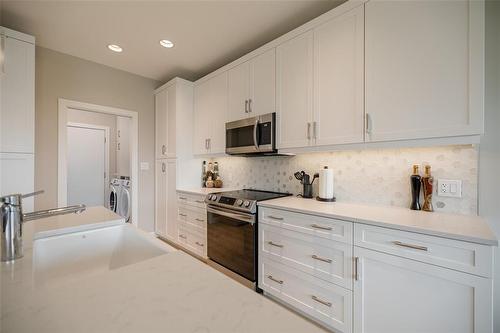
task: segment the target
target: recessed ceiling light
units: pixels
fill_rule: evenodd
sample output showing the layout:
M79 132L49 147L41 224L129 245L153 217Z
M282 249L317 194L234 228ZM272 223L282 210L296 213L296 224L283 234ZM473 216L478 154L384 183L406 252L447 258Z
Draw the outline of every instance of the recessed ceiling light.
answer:
M115 52L121 52L124 50L121 47L115 44L110 44L109 46L108 44L108 49L109 49Z
M164 39L159 41L160 45L166 48L172 48L174 46L173 42L172 42L168 40Z

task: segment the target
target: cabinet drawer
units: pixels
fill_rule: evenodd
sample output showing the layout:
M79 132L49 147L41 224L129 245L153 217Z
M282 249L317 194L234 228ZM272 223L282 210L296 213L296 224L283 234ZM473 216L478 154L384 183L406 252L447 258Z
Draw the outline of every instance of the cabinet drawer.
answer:
M352 275L353 264L352 255L353 247L349 244L333 241L318 237L282 229L262 224L259 233L259 258L265 257L281 263L317 277L329 282L334 283L346 288L351 289L353 280Z
M196 207L204 209L205 207L204 196L200 195L196 195L179 192L177 194L177 198L179 205L186 205L194 207Z
M352 233L353 223L339 220L326 218L305 214L297 213L270 208L262 207L259 210L259 223L264 223L273 226L299 232L345 243L352 244Z
M308 275L289 267L280 264L264 258L261 262L260 269L259 287L269 294L277 298L287 304L314 318L328 326L345 333L352 332L352 293L351 291Z
M397 230L361 224L356 224L354 241L356 246L367 248L395 255L465 272L487 277L493 276L491 271L493 256L491 247L479 244L466 242L444 238Z
M203 235L188 229L181 225L178 232L178 241L179 245L196 254L203 257L206 257L206 237Z
M206 230L206 214L201 213L199 210L193 210L186 207L180 206L178 209L178 219L180 223L187 224L191 225L194 228L200 230L198 231Z

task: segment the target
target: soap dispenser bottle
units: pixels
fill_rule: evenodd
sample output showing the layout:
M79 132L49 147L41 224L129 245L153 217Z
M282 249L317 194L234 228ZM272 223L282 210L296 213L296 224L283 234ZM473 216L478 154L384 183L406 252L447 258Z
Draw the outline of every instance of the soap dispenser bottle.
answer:
M410 178L411 192L411 202L410 209L415 210L421 210L420 199L421 182L422 178L419 173L419 166L417 165L413 165L413 173Z
M426 165L424 170L424 175L422 178L422 185L424 202L422 208L423 212L424 211L432 212L433 210L432 200L433 186L433 180L434 180L431 174L431 167L430 165Z

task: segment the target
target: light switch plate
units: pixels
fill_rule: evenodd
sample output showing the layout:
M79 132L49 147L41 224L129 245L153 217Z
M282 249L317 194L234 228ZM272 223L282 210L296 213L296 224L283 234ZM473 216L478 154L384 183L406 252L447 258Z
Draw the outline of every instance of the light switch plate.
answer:
M439 179L437 181L437 192L438 196L449 197L454 197L458 198L462 197L462 182L461 180Z
M149 163L147 162L141 162L140 165L140 169L145 171L148 170L149 170Z

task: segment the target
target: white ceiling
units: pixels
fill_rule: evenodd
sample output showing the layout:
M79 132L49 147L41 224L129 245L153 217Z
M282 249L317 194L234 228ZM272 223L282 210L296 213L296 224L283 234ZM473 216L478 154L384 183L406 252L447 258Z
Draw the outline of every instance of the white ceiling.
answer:
M341 1L337 0L253 1L61 1L18 1L2 1L1 13L2 25L23 32L37 36L37 45L161 81L165 81L175 76L195 80L338 5ZM159 45L159 39L168 39L175 43L175 48L165 49ZM125 50L119 54L107 50L107 44L118 44Z

